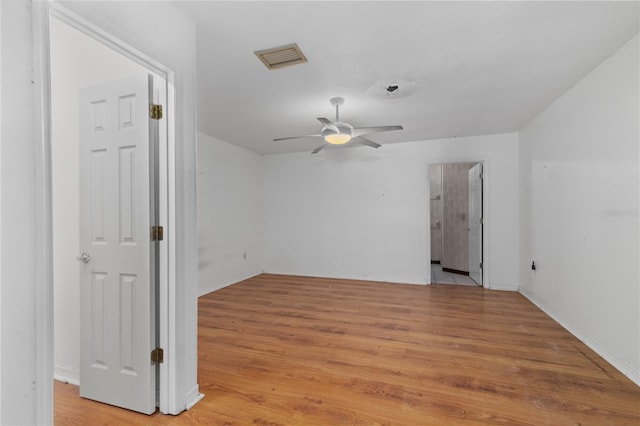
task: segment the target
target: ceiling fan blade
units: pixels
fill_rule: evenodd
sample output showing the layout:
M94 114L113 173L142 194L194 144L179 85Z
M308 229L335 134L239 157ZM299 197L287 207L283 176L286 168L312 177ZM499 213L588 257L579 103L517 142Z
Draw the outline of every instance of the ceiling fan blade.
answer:
M358 137L357 137L356 141L362 144L373 148L377 148L381 147L381 145L368 139L363 137L364 136L360 136Z
M274 141L278 141L295 139L309 137L321 137L321 135L319 134L316 134L312 135L305 135L292 137L276 138L272 140Z
M320 145L311 152L311 154L316 154L323 149L326 145L325 143L324 143Z
M340 133L340 131L337 126L334 125L331 121L326 118L319 117L317 120L322 123L325 127L334 131L337 133Z
M403 130L403 126L399 125L392 125L388 126L384 126L362 127L354 128L352 132L352 136L359 136L367 134L396 130Z

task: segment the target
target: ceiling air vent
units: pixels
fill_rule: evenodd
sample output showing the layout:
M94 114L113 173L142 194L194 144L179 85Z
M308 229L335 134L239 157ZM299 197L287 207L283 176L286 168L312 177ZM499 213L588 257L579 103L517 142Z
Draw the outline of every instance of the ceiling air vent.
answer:
M298 64L306 63L308 61L296 43L291 44L274 48L262 50L254 52L269 70L277 69Z

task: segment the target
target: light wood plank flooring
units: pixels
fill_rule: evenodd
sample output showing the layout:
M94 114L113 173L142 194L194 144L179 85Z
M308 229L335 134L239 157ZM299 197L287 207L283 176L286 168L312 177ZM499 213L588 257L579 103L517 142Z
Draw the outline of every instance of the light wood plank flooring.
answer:
M228 425L447 425L463 424L552 425L640 425L640 389L518 293L486 290L482 288L437 285L422 286L271 275L261 275L202 297L199 302L199 350L198 381L205 398L191 410L178 416L145 416L79 398L77 387L56 382L55 420L58 425L193 424Z

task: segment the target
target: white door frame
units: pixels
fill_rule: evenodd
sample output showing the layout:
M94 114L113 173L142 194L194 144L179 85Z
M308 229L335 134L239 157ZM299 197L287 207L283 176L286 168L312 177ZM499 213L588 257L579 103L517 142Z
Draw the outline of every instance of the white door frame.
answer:
M32 2L33 64L34 100L34 117L36 144L35 150L36 158L34 195L36 209L34 213L36 241L40 243L35 245L36 289L36 324L36 354L36 424L53 424L53 376L54 372L53 351L53 250L52 235L53 225L52 206L51 113L49 45L49 8L47 2Z
M483 196L483 241L482 245L483 267L482 273L483 277L483 287L487 288L491 288L491 272L490 239L490 228L491 224L490 209L490 168L491 162L489 158L479 158L476 156L457 156L436 160L428 160L426 173L427 183L426 199L427 205L426 210L427 216L426 220L427 232L427 271L429 271L427 278L427 284L431 284L431 234L430 223L431 225L430 209L431 205L430 182L430 177L429 170L431 165L440 164L467 163L483 163L483 181L482 186Z
M52 224L51 131L51 100L49 50L50 43L49 18L53 16L164 78L165 84L161 85L160 98L166 98L165 114L167 126L160 126L159 185L159 223L165 226L165 241L160 246L159 260L160 264L159 279L159 322L160 346L169 351L164 363L160 365L159 389L159 409L165 413L176 404L176 363L170 353L176 342L176 314L169 303L176 291L175 282L169 272L175 268L176 240L174 235L175 225L175 117L176 111L174 74L172 70L59 4L36 0L32 2L32 16L34 43L35 120L39 125L37 129L38 155L36 171L36 201L38 208L36 212L37 258L36 332L37 336L36 364L37 368L37 412L38 424L53 424L53 264Z

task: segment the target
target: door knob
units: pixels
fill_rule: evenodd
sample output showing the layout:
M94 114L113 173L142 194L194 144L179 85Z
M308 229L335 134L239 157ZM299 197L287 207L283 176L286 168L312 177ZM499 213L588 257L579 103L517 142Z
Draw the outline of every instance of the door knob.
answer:
M85 264L90 262L91 258L90 254L86 252L82 252L80 256L77 257L77 260L82 262L85 263Z

